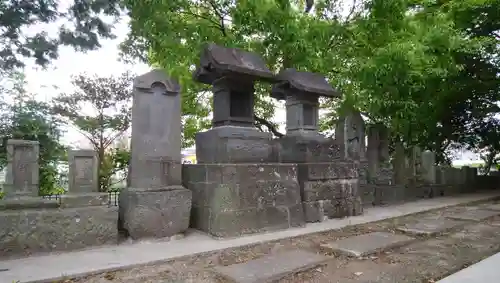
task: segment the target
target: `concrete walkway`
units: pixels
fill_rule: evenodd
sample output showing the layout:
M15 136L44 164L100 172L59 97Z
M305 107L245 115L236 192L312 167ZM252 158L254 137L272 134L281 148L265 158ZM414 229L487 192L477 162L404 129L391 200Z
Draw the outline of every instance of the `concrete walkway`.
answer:
M477 263L466 268L443 279L436 283L491 283L500 282L500 253L498 253Z
M0 283L23 282L51 282L66 276L85 275L114 270L123 269L145 264L166 261L178 257L212 251L298 236L360 224L382 220L440 208L500 197L500 192L489 191L483 193L422 200L404 204L384 207L367 208L363 215L341 219L335 219L320 223L309 224L305 227L264 234L253 235L233 239L217 240L196 232L192 232L182 239L166 242L151 241L110 247L104 247L81 251L56 254L43 255L13 260L0 261Z

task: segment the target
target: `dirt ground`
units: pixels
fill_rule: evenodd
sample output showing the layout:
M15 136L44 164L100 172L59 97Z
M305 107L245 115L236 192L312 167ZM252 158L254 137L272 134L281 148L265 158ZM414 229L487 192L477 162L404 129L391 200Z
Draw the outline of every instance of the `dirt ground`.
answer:
M244 247L180 258L169 262L90 276L85 278L65 280L59 282L114 283L181 283L225 283L230 281L218 277L211 269L218 265L228 265L243 262L269 254L273 254L292 249L303 249L327 255L331 257L327 264L310 270L292 275L277 282L282 283L301 283L305 282L332 283L338 282L347 283L389 283L420 282L431 283L500 251L500 216L481 222L469 222L464 226L460 226L441 235L430 237L420 237L410 244L393 250L388 250L369 257L359 258L350 258L333 254L327 254L319 248L321 244L350 236L376 231L395 232L395 228L403 224L415 222L424 217L440 217L444 214L460 212L479 206L475 205L451 207L429 212L416 214L384 221L364 224L331 231Z

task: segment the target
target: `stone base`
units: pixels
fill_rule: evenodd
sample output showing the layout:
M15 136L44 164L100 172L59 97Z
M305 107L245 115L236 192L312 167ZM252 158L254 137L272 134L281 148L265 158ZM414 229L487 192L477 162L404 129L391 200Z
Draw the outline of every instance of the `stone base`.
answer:
M374 205L386 205L402 203L408 199L407 191L405 186L401 185L374 185Z
M233 237L248 234L278 230L304 225L304 215L301 201L300 190L297 180L297 168L295 164L207 164L183 165L183 172L184 186L193 192L193 207L191 215L191 227L205 232L216 237Z
M9 210L0 211L0 255L5 256L25 256L39 252L46 252L82 249L90 246L94 246L110 244L117 244L118 240L117 222L118 220L118 207L112 207L102 206L98 207L94 206L92 207L86 207L66 209L39 209Z
M196 149L197 163L201 164L220 163L245 163L268 162L277 162L277 156L273 149L272 137L270 133L260 131L253 127L221 126L210 129L205 132L196 133Z
M362 214L362 202L359 193L359 185L357 164L353 162L336 162L334 163L304 163L299 165L299 182L301 185L301 192L305 215L306 222L318 222L333 218L339 218Z
M363 208L361 198L357 196L357 198L342 199L330 200L323 200L307 202L303 203L306 222L320 222L325 221L329 219L336 218L344 218L344 217L360 215L363 213Z
M192 193L188 190L181 186L170 186L162 189L144 189L128 188L121 191L119 198L119 229L124 230L132 239L149 238L158 238L169 237L183 232L188 229L190 216Z

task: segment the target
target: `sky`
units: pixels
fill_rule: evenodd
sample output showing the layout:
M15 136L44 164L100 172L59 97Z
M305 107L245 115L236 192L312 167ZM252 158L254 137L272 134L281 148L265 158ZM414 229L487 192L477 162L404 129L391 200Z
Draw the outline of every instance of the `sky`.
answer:
M85 53L75 51L69 47L60 47L59 54L59 58L52 63L45 71L31 62L28 62L25 72L28 84L27 91L36 94L37 99L42 100L49 100L56 96L62 92L70 92L73 88L71 82L71 76L82 73L95 74L102 76L119 75L128 70L139 75L147 72L151 69L147 65L140 63L130 65L119 61L119 51L118 46L126 37L128 30L127 20L125 19L115 26L115 34L117 38L113 40L101 40L102 47L97 50ZM85 148L89 148L90 146L79 132L72 128L68 128L63 140L64 143L78 147ZM35 30L53 30L58 25L49 25L47 26L37 26ZM52 87L56 85L58 89Z
M45 71L31 62L28 62L25 71L27 82L27 91L36 94L37 99L42 100L49 100L56 96L61 92L70 92L73 88L71 84L71 76L82 73L95 74L102 76L118 75L127 70L139 75L149 71L150 67L141 63L131 64L127 64L119 60L119 50L118 45L125 39L128 32L128 19L125 18L115 26L115 34L117 38L113 40L101 40L102 47L95 51L85 53L75 52L71 47L60 47L59 58L52 63ZM77 148L90 148L90 144L85 139L77 130L72 127L68 127L63 138L63 143L70 145ZM280 107L277 111L273 120L280 124L280 132L285 132L284 125L286 114L284 109ZM470 152L464 152L459 154L457 162L461 163L468 161L477 159L475 155ZM52 25L40 26L35 27L32 31L37 31L42 29L49 32L55 32L58 26L53 24ZM58 89L52 87L56 85Z

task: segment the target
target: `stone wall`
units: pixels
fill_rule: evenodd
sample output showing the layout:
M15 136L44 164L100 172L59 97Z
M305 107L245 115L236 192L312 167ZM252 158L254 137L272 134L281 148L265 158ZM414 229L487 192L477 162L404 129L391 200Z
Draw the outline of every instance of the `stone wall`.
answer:
M96 164L87 160L96 160L95 152L70 151L70 190L67 194L45 197L38 196L38 187L26 186L15 182L21 178L14 178L4 200L0 200L0 256L9 256L30 255L34 253L81 249L92 246L118 243L117 221L118 217L118 207L110 205L109 194L97 192L97 174L87 174L87 172L95 172ZM38 174L38 165L20 167L15 164L26 164L38 159L29 154L14 154L19 147L13 147L14 155L19 160L9 159L8 175L15 176L21 174L31 176ZM37 142L11 140L8 144L23 145L20 150L37 153L36 149L29 149L30 146L37 147ZM80 162L79 156L85 158L84 162ZM29 178L33 181L38 179Z

